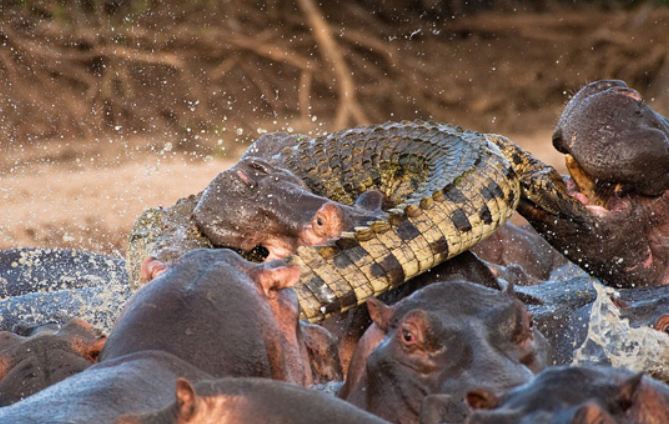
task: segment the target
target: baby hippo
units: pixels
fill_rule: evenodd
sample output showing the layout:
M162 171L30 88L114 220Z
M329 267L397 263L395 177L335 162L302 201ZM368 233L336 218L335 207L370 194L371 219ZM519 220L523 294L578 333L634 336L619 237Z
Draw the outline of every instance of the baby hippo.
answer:
M429 395L445 395L458 405L468 391L482 386L494 392L502 391L527 382L546 363L546 344L541 334L532 328L531 319L524 306L510 291L502 292L464 281L432 283L392 306L387 306L375 299L368 300L368 309L374 322L360 341L351 363L346 383L341 391L340 396L356 405L392 422L405 423L417 423L424 403Z
M6 331L0 332L0 406L5 406L16 402L89 367L97 358L104 345L106 338L84 321L75 319L58 329L48 325L34 328L25 337Z
M220 380L203 381L193 386L187 379L179 379L176 383L176 399L174 403L161 411L134 417L128 416L119 420L117 424L184 424L188 423L207 424L267 423L280 424L311 424L321 422L336 424L361 423L380 424L384 421L341 400L314 390L309 390L290 384L266 379L236 378L228 378Z
M554 132L553 143L557 150L566 154L567 167L571 176L565 186L554 178L554 183L561 193L556 197L549 190L541 194L540 202L522 201L519 210L538 231L559 251L591 273L610 284L621 287L645 285L669 284L669 121L649 107L637 92L621 81L597 81L584 86L570 101L565 108Z
M105 361L139 351L158 350L170 353L186 361L216 378L228 376L263 377L284 380L304 385L310 385L314 380L308 353L323 349L308 348L306 342L325 343L328 339L321 334L306 333L323 329L312 326L301 326L298 320L298 307L296 295L290 287L298 281L300 273L297 265L288 266L279 261L251 263L229 249L198 249L188 253L167 269L156 279L141 289L130 299L110 335L100 359ZM318 368L328 368L321 358ZM335 364L337 357L331 359Z
M541 373L530 383L515 389L500 398L487 390L478 390L470 392L467 396L467 401L475 409L466 422L470 424L532 424L536 423L557 424L652 424L669 422L669 387L641 374L635 374L623 369L590 366L588 367L562 367L550 368Z
M192 214L199 229L215 246L233 247L248 251L257 246L263 246L269 253L268 259L285 258L294 253L298 246L322 245L340 237L342 233L376 218L379 214L363 208L336 203L311 192L301 180L289 171L272 165L258 157L245 157L229 169L219 174L203 192Z

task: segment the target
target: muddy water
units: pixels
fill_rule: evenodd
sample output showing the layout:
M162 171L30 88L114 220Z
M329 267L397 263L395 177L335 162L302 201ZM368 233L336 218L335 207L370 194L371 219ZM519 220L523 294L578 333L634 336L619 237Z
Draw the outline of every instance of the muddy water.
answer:
M628 319L621 317L621 312L611 299L620 295L612 288L596 283L594 285L597 295L592 307L586 340L577 350L574 357L573 364L584 364L589 363L610 365L629 369L638 372L646 372L663 381L669 381L669 335L646 326L636 328L631 326Z

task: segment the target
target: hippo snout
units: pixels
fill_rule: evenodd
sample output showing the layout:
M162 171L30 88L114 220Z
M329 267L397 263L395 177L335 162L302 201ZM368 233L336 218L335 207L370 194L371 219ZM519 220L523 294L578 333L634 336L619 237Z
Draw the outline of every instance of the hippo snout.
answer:
M333 202L327 202L320 207L316 213L312 221L312 227L315 235L327 239L339 237L344 230L345 222L344 223L345 214L340 206Z

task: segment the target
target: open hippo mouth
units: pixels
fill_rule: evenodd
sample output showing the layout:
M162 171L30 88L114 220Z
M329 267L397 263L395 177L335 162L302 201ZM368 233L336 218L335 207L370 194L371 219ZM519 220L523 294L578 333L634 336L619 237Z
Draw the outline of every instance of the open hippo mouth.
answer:
M582 88L568 103L560 118L553 135L553 144L558 151L566 154L565 160L571 179L567 181L568 192L595 214L600 215L629 207L630 196L660 196L669 189L669 121L645 104L639 92L629 87L623 81L605 80L591 83Z
M542 235L557 249L590 273L610 284L623 287L669 283L669 121L644 103L641 95L621 81L597 81L584 86L567 104L556 126L553 136L554 147L564 154L570 176L563 183L555 172L538 186L548 187L545 193L522 201L518 209Z

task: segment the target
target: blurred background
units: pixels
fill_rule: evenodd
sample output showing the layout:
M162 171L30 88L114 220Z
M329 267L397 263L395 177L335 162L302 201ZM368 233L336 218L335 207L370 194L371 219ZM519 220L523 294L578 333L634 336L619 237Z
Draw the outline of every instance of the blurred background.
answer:
M263 132L280 131L317 133L389 120L424 119L452 122L471 129L505 134L559 168L563 159L551 149L551 130L569 96L589 80L619 78L640 91L657 111L669 115L669 1L457 0L246 1L242 0L0 0L0 248L23 246L70 246L123 254L127 233L135 217L146 207L170 205L180 197L199 192L218 172L229 166L250 142Z

